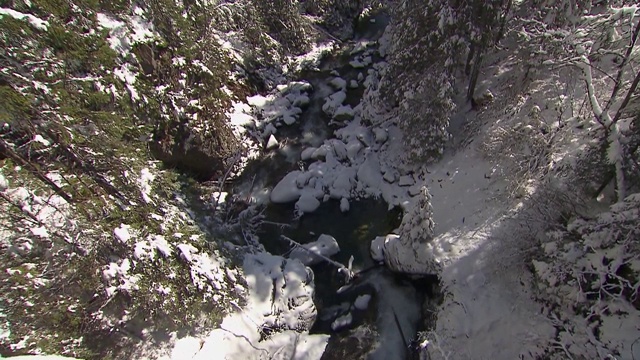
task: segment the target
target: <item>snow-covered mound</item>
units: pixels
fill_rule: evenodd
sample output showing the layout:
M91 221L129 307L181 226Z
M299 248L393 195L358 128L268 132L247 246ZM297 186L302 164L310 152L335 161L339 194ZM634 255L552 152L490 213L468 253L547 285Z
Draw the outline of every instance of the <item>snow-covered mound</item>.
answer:
M246 103L241 102L235 103L227 115L235 133L241 135L249 131L255 136L262 140L267 148L269 148L269 140L273 139L271 142L272 146L277 139L275 136L278 128L284 125L291 125L298 121L304 109L310 102L309 94L313 89L312 85L307 82L295 82L279 85L273 91L266 95L256 95L248 97Z
M314 288L312 271L296 259L287 259L265 253L247 255L244 260L243 267L249 290L246 306L239 312L230 315L224 319L219 329L214 330L205 338L186 337L177 341L170 355L163 358L169 360L188 359L263 359L267 358L284 359L320 359L328 340L329 335L309 335L307 331L315 321L316 309L313 300ZM274 331L273 335L265 339L263 334Z
M294 248L290 254L290 258L299 260L306 265L313 265L323 260L321 257L316 255L321 255L325 257L329 257L336 254L341 250L335 238L329 235L323 234L318 239L318 240L302 245L303 249L299 247Z

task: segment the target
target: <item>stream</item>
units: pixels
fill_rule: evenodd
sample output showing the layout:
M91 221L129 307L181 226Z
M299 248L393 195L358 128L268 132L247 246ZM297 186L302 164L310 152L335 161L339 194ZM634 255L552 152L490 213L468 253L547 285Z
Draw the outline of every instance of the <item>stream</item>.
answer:
M335 91L328 82L337 73L348 82L369 68L357 69L349 65L353 43L344 43L340 49L322 60L319 71L305 71L299 80L309 82L313 87L308 104L294 125L278 127L278 147L266 152L259 158L250 162L239 180L235 182L233 189L235 195L265 206L265 223L257 234L266 250L273 254L287 256L292 247L280 238L282 234L303 244L317 240L321 234L332 235L337 241L341 250L331 259L346 265L353 255L352 270L360 275L344 288L344 277L337 273L336 266L323 262L310 266L315 275L315 304L319 314L310 332L332 335L322 359L405 359L411 356L410 345L423 325L421 308L427 294L428 280L411 278L391 272L370 257L370 240L390 233L400 225L402 211L396 207L391 209L382 199L351 199L348 211L342 212L340 200L323 201L315 211L297 217L294 212L294 203L278 204L271 202L269 195L274 186L288 173L308 166L313 160L301 161L301 152L307 147L318 147L333 136L338 127L322 109L325 99ZM356 29L355 41L375 41L381 36L389 18L383 14L376 14L369 18L362 19ZM348 89L344 103L355 107L359 103L364 91L363 86Z

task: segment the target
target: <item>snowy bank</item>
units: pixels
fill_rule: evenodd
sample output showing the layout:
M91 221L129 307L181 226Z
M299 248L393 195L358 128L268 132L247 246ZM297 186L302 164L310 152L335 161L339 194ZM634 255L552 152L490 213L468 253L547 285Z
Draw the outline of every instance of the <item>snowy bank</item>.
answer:
M311 335L307 332L315 320L316 310L313 300L314 288L312 271L296 259L286 259L266 253L246 255L243 264L244 275L247 281L248 289L247 303L241 312L231 314L224 319L220 327L203 338L188 337L177 340L170 355L164 356L166 360L197 359L263 359L267 358L288 359L320 359L329 338L329 335ZM263 339L264 331L275 331L268 339Z

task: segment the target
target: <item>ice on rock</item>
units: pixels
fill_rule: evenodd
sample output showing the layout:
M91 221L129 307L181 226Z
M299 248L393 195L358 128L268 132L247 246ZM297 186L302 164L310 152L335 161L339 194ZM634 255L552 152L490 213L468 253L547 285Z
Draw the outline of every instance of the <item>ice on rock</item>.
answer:
M320 202L313 194L308 192L304 192L296 203L295 205L296 213L300 214L305 213L310 213L315 211L320 206Z
M273 134L272 133L269 137L269 138L266 145L266 149L269 150L273 149L279 146L279 143Z
M337 78L333 78L329 83L335 90L342 90L342 91L346 90L347 86L347 81L339 77L335 77Z
M301 192L297 185L297 177L303 173L296 170L286 175L274 188L271 192L270 197L271 202L276 203L286 203L294 201L299 199L301 195Z
M367 294L364 294L357 297L354 303L355 308L359 310L366 310L371 299L371 295Z
M350 205L348 199L343 197L340 202L340 209L344 214L344 212L348 212L350 208Z
M350 312L345 315L341 316L334 320L334 321L331 325L332 330L335 331L341 329L350 325L353 319L352 320L352 315Z
M293 249L290 255L290 259L297 259L307 266L316 264L322 261L322 257L314 255L315 254L321 255L325 257L330 257L338 253L340 250L339 246L335 238L329 235L323 234L319 236L318 240L302 245L303 249L297 247Z
M357 79L360 83L361 82L364 80L364 74L361 72L360 72L357 77Z

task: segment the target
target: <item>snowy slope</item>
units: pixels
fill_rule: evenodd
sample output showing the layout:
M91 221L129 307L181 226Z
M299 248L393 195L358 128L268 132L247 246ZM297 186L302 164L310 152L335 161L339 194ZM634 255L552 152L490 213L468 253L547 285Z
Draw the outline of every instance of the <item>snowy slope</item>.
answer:
M430 335L431 342L427 347L433 358L471 359L510 358L529 357L541 352L540 348L554 333L553 325L540 313L540 305L531 299L527 284L525 264L517 252L520 247L512 243L518 239L501 236L495 232L505 220L508 205L504 196L505 184L491 175L497 172L497 165L482 159L473 144L429 167L430 173L427 181L432 197L436 227L436 236L433 250L442 267L441 276L445 300L438 314L436 328Z

